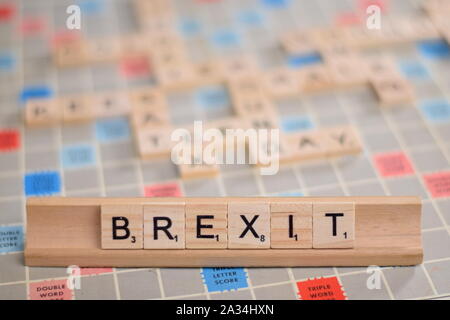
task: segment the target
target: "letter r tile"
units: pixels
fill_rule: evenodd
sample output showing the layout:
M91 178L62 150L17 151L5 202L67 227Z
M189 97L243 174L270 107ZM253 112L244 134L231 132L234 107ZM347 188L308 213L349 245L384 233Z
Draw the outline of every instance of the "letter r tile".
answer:
M228 245L227 222L227 212L228 206L226 202L220 203L215 202L203 203L186 203L186 248L191 249L226 249Z
M355 208L354 203L332 202L321 202L313 204L313 248L354 248L355 220Z
M162 202L160 203L153 203L149 205L144 205L144 249L185 249L185 202L174 203L166 202Z
M228 249L270 249L270 208L269 203L259 202L232 202L228 204Z
M101 205L101 243L102 249L143 249L143 207L140 205L130 205L121 204L117 205Z

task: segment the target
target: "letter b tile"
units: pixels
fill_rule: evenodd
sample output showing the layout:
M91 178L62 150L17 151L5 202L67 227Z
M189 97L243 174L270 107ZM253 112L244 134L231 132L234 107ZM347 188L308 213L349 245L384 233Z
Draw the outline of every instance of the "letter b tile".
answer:
M101 208L101 245L103 249L143 249L143 207L139 205L103 205Z

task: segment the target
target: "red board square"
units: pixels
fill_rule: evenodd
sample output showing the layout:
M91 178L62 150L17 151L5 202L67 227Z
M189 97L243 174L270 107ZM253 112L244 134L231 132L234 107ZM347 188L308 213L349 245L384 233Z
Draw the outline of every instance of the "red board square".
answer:
M297 282L297 287L299 291L299 298L303 300L345 300L347 299L343 290L337 278L338 277L331 277L329 278L319 278L303 281Z
M11 20L15 12L15 8L10 4L6 3L4 4L0 4L0 22L4 21L8 21Z
M1 131L0 132L0 152L5 152L17 150L20 146L20 134L18 131L14 130L3 130Z
M178 197L182 196L182 192L180 187L178 183L174 182L172 183L166 183L158 184L147 186L144 189L144 193L146 197Z
M34 35L44 31L45 29L46 23L45 25L45 20L39 17L27 17L29 18L24 18L20 26L20 31L25 35Z
M336 24L339 26L348 26L357 25L361 24L362 20L362 18L357 14L353 12L345 12L338 14L335 18Z
M53 48L56 48L61 45L66 44L74 43L78 41L81 41L81 36L79 32L78 31L70 30L63 30L56 32L53 36L51 40L51 44Z
M390 152L392 153L387 153L375 155L374 158L375 165L377 168L381 176L386 177L400 176L409 175L414 173L411 163L407 156L402 152Z
M383 0L358 0L358 8L365 13L368 7L374 5L379 7L381 12L383 13L387 12L388 8L388 5L389 1Z
M29 292L31 300L72 300L73 296L73 291L67 287L67 280L52 280L48 281L33 282L29 284Z
M450 172L449 171L445 172L440 172L431 174L427 174L423 176L426 185L433 198L446 197L450 197Z
M127 78L135 78L142 77L146 76L150 74L150 69L149 58L142 56L129 56L131 57L126 57L121 60L120 65L120 70L122 75Z

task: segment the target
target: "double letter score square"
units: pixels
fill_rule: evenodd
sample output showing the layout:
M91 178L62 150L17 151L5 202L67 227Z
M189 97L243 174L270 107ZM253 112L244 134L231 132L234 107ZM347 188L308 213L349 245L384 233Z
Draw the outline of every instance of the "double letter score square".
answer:
M103 249L232 249L320 249L353 248L355 232L355 207L353 202L331 202L299 200L291 199L272 201L263 198L259 201L232 200L200 199L187 202L169 201L148 203L141 205L101 205L101 243Z

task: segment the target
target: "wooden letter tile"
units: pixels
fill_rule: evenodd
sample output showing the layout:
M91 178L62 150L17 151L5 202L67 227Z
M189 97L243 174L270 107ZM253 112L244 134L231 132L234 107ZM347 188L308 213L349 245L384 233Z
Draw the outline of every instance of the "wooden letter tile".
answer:
M102 93L96 94L92 97L92 106L94 109L95 116L100 118L107 117L112 117L125 115L129 114L130 110L130 105L127 94L120 92L110 92L106 93Z
M356 130L353 126L344 126L340 127L337 127L325 129L322 130L323 135L324 147L327 157L331 157L348 155L360 153L362 150L362 144L360 140L359 136Z
M383 79L377 79L372 82L373 87L378 97L379 101L382 106L388 106L412 103L415 97L413 88L411 84L405 79L401 77L387 77Z
M61 44L56 47L53 52L53 58L57 66L62 67L68 67L79 66L85 64L87 60L86 53L86 45L83 41L79 40L73 42Z
M129 94L129 99L133 110L138 109L143 109L147 110L151 109L154 110L167 109L168 107L166 98L162 91L155 88L147 87L146 88L132 89Z
M322 159L326 157L326 152L324 148L323 136L320 131L310 131L306 132L301 132L290 134L286 134L286 143L287 147L291 150L291 156L294 161L305 161Z
M146 159L168 156L170 155L172 145L171 136L172 131L171 127L167 126L158 127L138 128L136 130L137 139L136 140L138 151L141 158L148 158Z
M270 248L270 210L269 203L259 202L232 202L228 204L228 249L266 249Z
M82 95L78 96L61 97L57 102L58 103L58 107L62 109L63 117L63 122L79 122L91 120L94 116L94 111L92 108L89 97Z
M144 249L185 249L185 203L168 203L153 203L148 205L144 205Z
M285 202L281 203L271 203L271 248L312 248L312 203L304 202Z
M294 71L287 68L280 68L275 70L269 71L264 77L264 83L266 88L269 95L275 98L280 98L292 96L298 94L300 89L299 80Z
M32 126L53 125L60 123L62 118L62 114L61 110L54 99L36 99L28 101L25 110L25 121L28 126Z
M213 202L209 203L195 203L186 204L186 248L191 249L225 249L228 245L227 220L227 213L228 207L226 202L222 203Z
M355 211L354 203L327 202L319 203L313 203L313 248L354 248Z
M101 240L103 249L143 249L143 207L139 205L123 205L101 205Z
M335 84L331 76L330 71L326 67L322 65L312 66L303 68L298 71L300 86L300 92L307 93L313 93L325 90L332 88Z

